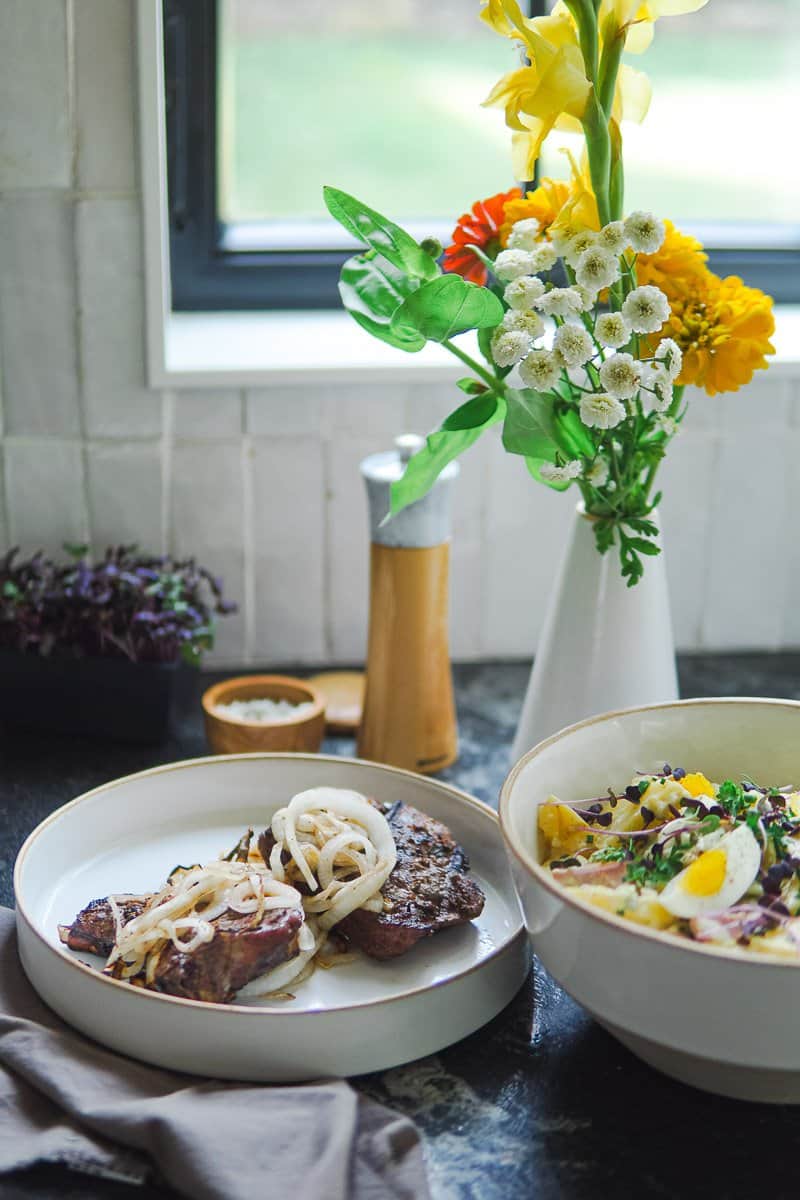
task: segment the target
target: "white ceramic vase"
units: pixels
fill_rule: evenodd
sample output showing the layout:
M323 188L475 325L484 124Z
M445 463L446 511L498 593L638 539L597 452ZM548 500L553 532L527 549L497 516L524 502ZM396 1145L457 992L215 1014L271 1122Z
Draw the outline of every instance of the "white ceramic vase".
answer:
M663 553L645 560L644 576L637 585L629 589L620 573L620 562L616 546L603 555L597 552L592 522L579 504L549 603L512 750L512 761L558 730L591 715L621 708L678 699L678 689L671 618ZM657 511L652 516L658 525Z

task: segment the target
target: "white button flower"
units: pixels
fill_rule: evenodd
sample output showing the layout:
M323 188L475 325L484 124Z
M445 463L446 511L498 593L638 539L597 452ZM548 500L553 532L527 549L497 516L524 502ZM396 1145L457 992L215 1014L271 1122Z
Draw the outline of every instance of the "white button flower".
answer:
M636 333L654 333L659 331L670 315L669 301L663 291L651 284L635 288L626 298L622 306L622 312Z
M653 408L658 412L665 412L671 404L673 399L673 390L672 381L663 364L658 362L642 365L641 385L654 395Z
M565 324L557 329L553 341L553 350L560 362L566 367L578 367L586 363L593 355L594 346L590 335L582 326L574 324Z
M506 313L501 323L501 328L507 331L515 330L524 332L530 339L535 339L541 336L545 330L544 322L539 314L531 310L512 310Z
M517 330L506 331L499 327L492 336L490 346L492 358L496 365L500 367L509 367L521 361L529 351L531 344L531 337L523 331Z
M597 236L597 243L604 249L616 256L621 255L628 245L628 239L623 221L617 220L609 223L602 228Z
M536 307L545 314L565 317L572 316L578 316L583 310L583 300L580 294L573 288L555 288L547 292L536 301Z
M639 210L630 214L624 222L624 230L631 246L637 253L652 254L659 250L663 243L665 235L665 224L652 213Z
M629 340L632 332L629 324L622 314L618 312L608 312L598 316L595 326L595 334L599 342L606 346L616 349L626 344Z
M548 271L554 267L558 259L558 255L552 245L546 243L539 246L534 253L535 265L535 271L540 272L544 272Z
M609 477L609 464L603 459L599 457L585 473L584 477L589 484L596 488L602 488L607 484Z
M519 221L514 224L510 233L507 244L507 249L518 249L526 251L534 251L537 247L537 240L540 235L541 226L537 218L528 218Z
M655 353L655 360L662 364L669 377L673 381L679 376L682 368L682 351L676 342L671 338L664 338L659 344Z
M595 244L597 235L593 230L585 229L576 234L567 245L564 251L563 256L570 266L576 267L581 256L585 251Z
M502 250L497 256L494 263L494 273L498 279L507 282L522 276L534 274L537 269L535 265L535 255L531 252L519 249Z
M561 368L560 364L554 353L545 349L533 349L520 365L519 372L524 384L538 391L547 391L560 379Z
M582 305L582 312L587 312L594 308L597 301L597 292L593 289L587 288L581 285L573 285L573 289L579 295Z
M658 419L657 426L669 437L673 437L678 431L679 426L676 421L672 418L662 416Z
M578 460L573 460L562 466L558 466L548 463L544 463L540 468L540 474L542 479L550 482L564 482L573 480L579 477L582 472L582 463Z
M545 288L543 281L534 275L523 275L510 282L504 290L504 298L509 307L516 310L529 310L537 299L543 295Z
M583 394L580 401L579 411L581 420L586 426L591 428L612 429L625 419L626 415L625 407L620 401L605 393Z
M617 258L612 254L598 245L591 246L581 254L576 267L576 281L581 285L598 291L613 284L620 277L620 267Z
M635 395L640 385L641 375L641 364L628 353L616 353L604 361L599 370L600 381L608 393L616 399L621 400L627 399Z

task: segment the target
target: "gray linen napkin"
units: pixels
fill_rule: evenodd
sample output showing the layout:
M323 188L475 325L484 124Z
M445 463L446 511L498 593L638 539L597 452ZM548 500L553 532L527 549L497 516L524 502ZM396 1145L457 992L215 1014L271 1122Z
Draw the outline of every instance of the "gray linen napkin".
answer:
M419 1133L411 1121L359 1095L344 1081L273 1087L202 1080L146 1066L107 1050L72 1031L44 1005L26 979L17 954L13 912L0 907L0 1174L40 1163L59 1163L76 1170L142 1184L154 1172L180 1193L198 1200L242 1200L299 1195L309 1200L429 1200Z

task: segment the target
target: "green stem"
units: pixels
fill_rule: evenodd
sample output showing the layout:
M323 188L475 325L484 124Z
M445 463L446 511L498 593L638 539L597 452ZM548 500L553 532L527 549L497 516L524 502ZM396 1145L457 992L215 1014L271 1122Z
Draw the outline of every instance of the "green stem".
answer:
M596 95L592 94L582 119L593 191L597 202L598 213L601 225L607 224L611 220L609 198L611 159L611 144L609 131L604 112L597 99Z
M480 377L483 381L487 383L494 392L505 392L505 384L495 376L492 375L486 370L470 356L456 346L449 340L444 340L441 344L459 359Z

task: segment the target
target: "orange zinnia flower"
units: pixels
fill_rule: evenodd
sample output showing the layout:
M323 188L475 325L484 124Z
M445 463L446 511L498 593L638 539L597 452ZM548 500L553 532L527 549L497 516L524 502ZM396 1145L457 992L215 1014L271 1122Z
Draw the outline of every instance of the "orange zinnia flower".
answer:
M466 280L482 285L487 281L487 271L483 264L468 247L474 244L490 257L501 247L500 228L504 219L504 207L507 202L521 196L520 188L514 188L509 191L475 203L470 211L461 216L453 233L453 242L444 252L443 266L445 271L457 273Z

